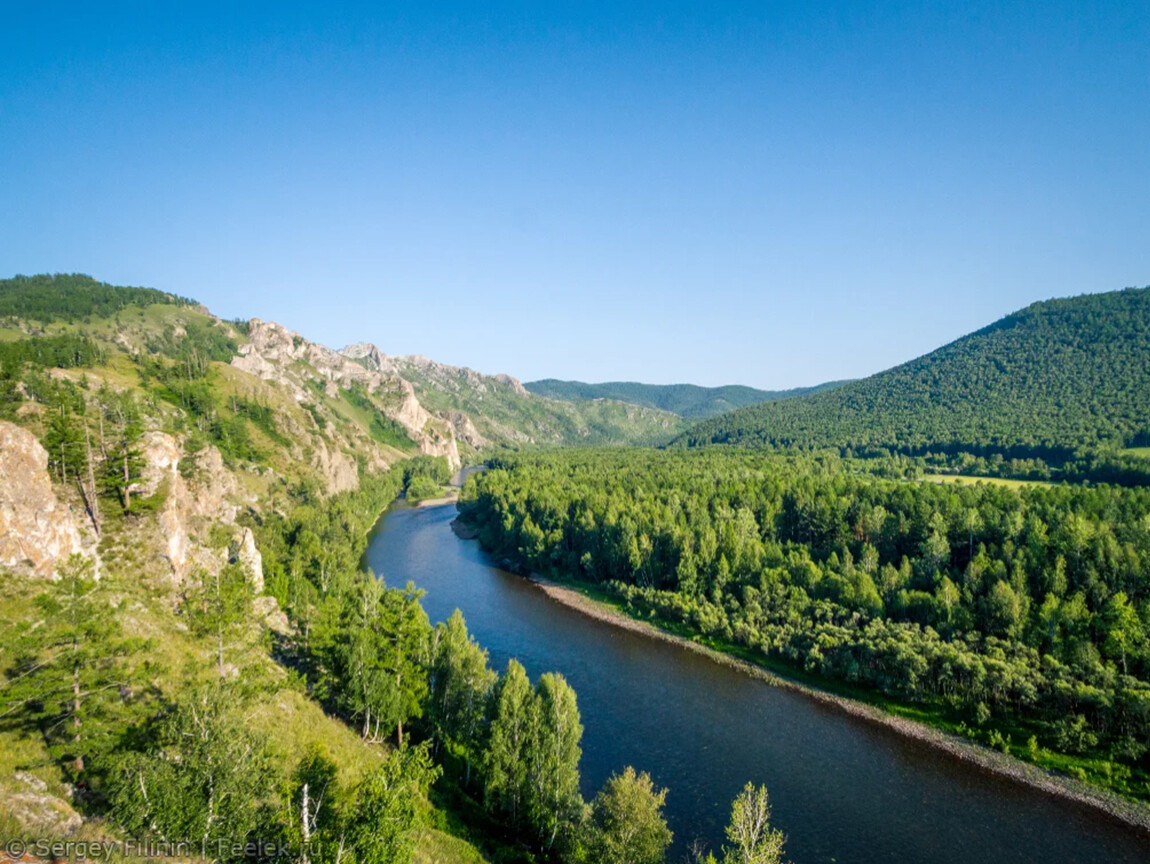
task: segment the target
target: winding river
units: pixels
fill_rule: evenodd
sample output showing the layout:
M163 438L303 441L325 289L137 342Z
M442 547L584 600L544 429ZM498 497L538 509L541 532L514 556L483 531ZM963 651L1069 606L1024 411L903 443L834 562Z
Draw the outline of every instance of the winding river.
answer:
M732 799L747 781L767 784L773 804L773 823L787 834L787 856L797 863L869 864L1035 862L1042 864L1150 862L1150 837L1089 810L992 775L799 694L767 684L674 645L644 637L589 618L554 601L528 581L493 567L475 542L458 539L450 529L454 506L411 508L399 504L387 513L371 538L366 562L392 586L411 580L428 592L423 604L434 623L460 607L476 640L489 649L492 666L501 670L511 656L521 661L533 679L546 670L560 671L576 690L584 726L582 772L584 796L590 798L609 775L629 764L651 773L657 784L670 788L665 812L676 839L670 860L679 862L694 839L718 850Z

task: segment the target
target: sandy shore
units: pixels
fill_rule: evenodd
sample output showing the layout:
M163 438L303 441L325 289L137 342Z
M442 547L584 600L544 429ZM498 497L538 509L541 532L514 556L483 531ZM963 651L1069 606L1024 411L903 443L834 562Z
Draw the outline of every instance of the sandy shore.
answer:
M412 506L419 508L441 506L456 503L459 494L456 491L455 493L441 497L422 500Z
M1122 823L1150 832L1150 807L1072 778L1051 773L1031 764L915 721L889 714L876 707L816 689L776 674L764 668L662 630L649 623L635 619L606 604L596 601L563 584L532 574L529 579L554 600L597 620L649 637L672 643L776 686L784 687L871 723L885 727L980 768L1058 797L1091 807ZM456 519L452 523L452 530L463 539L475 539L475 530Z

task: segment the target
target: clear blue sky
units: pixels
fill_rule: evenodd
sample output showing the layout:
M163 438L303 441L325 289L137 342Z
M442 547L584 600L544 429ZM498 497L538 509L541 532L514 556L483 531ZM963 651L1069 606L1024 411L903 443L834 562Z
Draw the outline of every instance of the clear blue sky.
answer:
M1036 299L1150 284L1150 4L1145 2L811 3L384 4L226 3L4 3L0 52L0 274L83 271L106 281L152 286L196 297L222 316L269 317L336 348L353 340L528 379L546 376L784 387L868 374L920 354Z

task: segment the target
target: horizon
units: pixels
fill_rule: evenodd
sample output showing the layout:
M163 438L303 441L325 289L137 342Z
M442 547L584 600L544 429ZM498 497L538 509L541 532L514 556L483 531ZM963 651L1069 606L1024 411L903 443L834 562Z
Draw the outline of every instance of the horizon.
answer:
M513 370L499 369L490 370L475 367L466 363L446 363L435 356L422 351L400 354L392 352L370 339L356 339L337 345L328 344L314 338L304 331L288 323L255 315L243 320L259 319L277 324L315 344L319 344L337 352L342 352L353 345L370 343L386 356L401 358L422 358L444 365L467 369L488 376L506 374L525 384L549 381L597 386L617 384L637 384L666 387L687 386L709 389L719 389L725 387L739 387L777 393L814 388L830 384L848 383L888 371L923 357L992 325L1035 304L1095 295L1131 291L1150 290L1150 285L1143 286L1131 285L1117 289L1047 297L1030 301L996 318L916 355L899 360L889 366L864 376L831 378L781 387L762 387L738 381L729 381L713 384L708 384L685 380L659 381L620 379L587 380L544 375L533 378L522 377ZM196 297L182 295L154 285L137 285L132 287L149 288L181 297L204 307L213 315L223 320L235 320L219 314ZM40 274L18 273L6 278L26 278L37 275L79 275L107 284L113 284L89 273L78 272L73 274L53 273Z
M275 320L326 346L370 341L392 355L422 354L439 362L532 380L627 381L786 389L874 374L930 352L1035 301L1149 284L1150 154L1139 144L1149 136L1150 8L1083 9L1070 2L1006 10L987 3L935 10L865 3L781 4L765 10L652 6L551 10L502 3L486 9L353 5L334 13L316 5L226 7L208 2L193 9L45 4L16 11L0 41L0 113L9 132L0 146L9 204L1 218L0 273L91 272L109 283L147 285L197 299L220 316Z

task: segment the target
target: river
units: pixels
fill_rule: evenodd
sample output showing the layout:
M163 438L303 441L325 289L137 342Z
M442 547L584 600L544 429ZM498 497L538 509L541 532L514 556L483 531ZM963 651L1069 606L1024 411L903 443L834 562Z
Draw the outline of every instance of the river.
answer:
M777 688L682 648L599 622L554 601L525 579L492 567L476 541L459 540L450 529L455 506L409 508L399 504L387 513L370 540L366 562L392 586L411 580L428 593L423 602L432 622L443 620L458 606L475 638L489 650L492 667L502 671L510 657L519 659L533 679L545 671L560 671L577 692L584 727L582 768L583 793L589 800L610 774L630 764L669 789L665 813L675 836L671 861L680 862L692 840L699 839L718 852L732 799L747 781L767 784L773 806L773 824L787 834L787 856L797 864L912 864L992 864L998 862L1145 864L1150 860L1150 837L1087 808L1052 797L988 773L795 692Z

